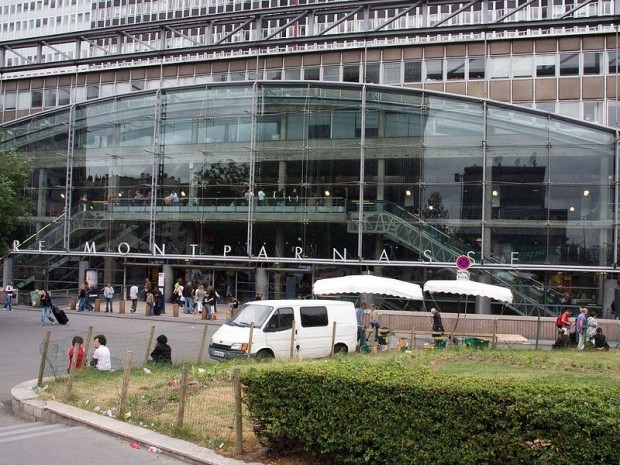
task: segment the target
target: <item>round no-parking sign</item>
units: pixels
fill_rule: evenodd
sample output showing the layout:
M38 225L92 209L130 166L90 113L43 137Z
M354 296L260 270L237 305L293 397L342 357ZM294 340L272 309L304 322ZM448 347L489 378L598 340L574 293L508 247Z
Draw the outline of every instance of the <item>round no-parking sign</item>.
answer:
M456 265L459 270L467 270L471 265L471 260L468 256L462 255L456 258Z

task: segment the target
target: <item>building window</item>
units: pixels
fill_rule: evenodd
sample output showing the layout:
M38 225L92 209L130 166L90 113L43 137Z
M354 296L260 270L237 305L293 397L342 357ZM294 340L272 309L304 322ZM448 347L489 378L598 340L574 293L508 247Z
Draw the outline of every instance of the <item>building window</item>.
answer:
M99 97L99 86L97 85L90 85L88 86L87 87L87 92L86 96L87 100L95 99Z
M465 60L461 58L457 59L453 58L447 60L446 66L446 70L447 80L465 80Z
M66 87L60 87L58 91L58 105L66 105L70 104L70 89Z
M509 78L510 66L510 57L492 57L491 60L490 65L491 79Z
M414 61L412 62L405 62L404 67L404 82L422 82L422 61Z
M383 63L384 70L384 74L383 79L384 84L401 84L401 65L400 61L395 63Z
M516 78L532 77L533 72L532 69L532 56L513 56L513 77Z
M560 53L560 76L579 76L579 53Z
M317 81L320 80L320 68L318 67L307 67L309 68L304 68L304 80L313 80Z
M380 63L371 63L366 65L365 75L365 79L364 79L366 83L371 83L380 84Z
M33 90L31 93L31 107L34 108L41 108L43 105L43 92L38 90Z
M537 55L536 58L536 77L554 77L556 64L555 63L555 55Z
M45 107L55 107L56 105L56 99L57 95L56 93L56 89L46 89L44 92L44 97Z
M599 52L585 52L583 55L583 75L600 75L602 72L602 54Z
M609 74L618 74L619 70L619 68L618 64L620 60L620 50L614 50L608 52L608 56L609 62L608 70Z
M431 60L426 62L426 81L443 81L443 60Z
M4 101L4 109L7 110L13 110L16 108L17 96L15 92L8 92L5 94Z
M323 71L323 80L326 81L331 81L336 82L340 80L340 69L339 65L333 65L329 66L324 66Z
M360 73L359 72L359 65L344 65L343 68L343 82L351 82L358 83L360 79L359 78Z
M485 59L480 57L481 58L469 58L469 80L481 79L485 79Z

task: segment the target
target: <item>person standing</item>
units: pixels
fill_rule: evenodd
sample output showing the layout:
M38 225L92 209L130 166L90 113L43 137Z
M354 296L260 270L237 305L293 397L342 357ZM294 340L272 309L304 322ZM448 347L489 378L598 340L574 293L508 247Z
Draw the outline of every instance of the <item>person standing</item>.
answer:
M153 292L149 289L146 296L147 315L152 316L154 315L154 297Z
M103 294L105 299L106 304L106 308L105 312L107 313L108 312L112 313L113 309L112 302L114 294L114 288L110 285L112 284L108 283L104 290Z
M107 341L105 335L97 335L94 339L94 346L95 350L91 359L91 366L95 366L98 370L103 371L107 371L111 370L111 356L110 351L107 347Z
M430 313L431 311L432 317L432 331L436 333L444 333L444 329L440 312L435 308L431 308Z
M585 335L587 315L587 307L581 307L580 312L576 319L575 324L575 329L577 337L577 349L580 351L584 349L585 345Z
M190 281L188 281L183 285L182 292L182 297L184 298L183 307L183 313L188 314L192 314L194 310L193 307L193 289Z
M570 321L571 312L568 308L562 313L560 321L560 327L561 331L565 334L569 334L572 323Z
M134 283L130 288L129 296L132 303L131 308L131 313L136 313L137 307L138 295L139 289L138 291L138 286Z
M7 311L12 311L12 301L14 296L14 292L13 283L11 280L7 285L5 289L5 300L4 309Z
M194 300L196 303L196 312L200 315L202 314L203 308L203 300L206 294L206 292L203 285L201 284L200 284L194 293Z
M51 317L52 311L52 304L51 297L49 293L45 288L40 291L41 303L41 326L44 326L48 324L54 324L55 320Z

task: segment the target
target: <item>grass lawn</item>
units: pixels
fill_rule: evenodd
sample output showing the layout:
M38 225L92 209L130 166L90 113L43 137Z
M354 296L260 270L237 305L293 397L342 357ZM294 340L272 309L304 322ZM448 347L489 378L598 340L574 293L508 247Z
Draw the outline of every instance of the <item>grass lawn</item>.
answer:
M40 396L45 399L53 399L129 422L172 436L181 438L218 451L223 455L234 456L235 447L234 414L234 401L232 381L232 364L190 365L187 381L185 413L181 427L177 423L182 369L180 365L166 366L148 365L147 369L134 367L131 371L127 398L121 413L122 371L102 373L92 369L79 370L76 374L71 395L66 396L67 378L50 381ZM620 379L620 358L616 352L538 351L475 349L455 349L415 351L411 353L358 354L346 356L364 358L368 364L382 364L386 357L402 357L419 366L458 381L463 378L515 380L539 381L548 380L578 386L586 384L597 386L604 390L606 386L616 385ZM244 419L244 459L268 462L264 450L255 438L248 420ZM285 458L275 458L277 464L305 464L302 457ZM270 363L330 363L325 360L302 362L274 362ZM252 361L234 364L242 368Z

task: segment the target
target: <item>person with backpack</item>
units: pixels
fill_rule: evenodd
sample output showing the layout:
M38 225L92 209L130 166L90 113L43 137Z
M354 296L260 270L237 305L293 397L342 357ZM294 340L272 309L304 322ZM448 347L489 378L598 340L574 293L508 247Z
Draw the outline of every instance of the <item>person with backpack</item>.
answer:
M559 329L559 332L562 332L564 334L569 334L572 324L570 321L571 313L569 309L566 309L556 320L556 325Z

